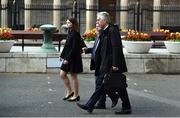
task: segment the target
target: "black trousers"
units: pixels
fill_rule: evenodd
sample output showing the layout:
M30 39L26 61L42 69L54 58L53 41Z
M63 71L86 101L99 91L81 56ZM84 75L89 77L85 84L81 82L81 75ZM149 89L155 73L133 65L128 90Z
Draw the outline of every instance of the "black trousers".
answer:
M127 91L127 88L120 88L122 89L111 90L107 90L105 91L109 97L113 100L115 98L116 92L117 92L122 102L122 107L125 108L131 108L131 106Z
M106 93L110 98L111 100L115 100L114 99L117 94L116 95L116 91L121 99L122 103L122 107L127 108L131 108L131 107L127 91L127 89L125 88L113 90L106 90L105 92L103 83L104 77L104 75L100 75L102 76L98 76L96 79L96 87L94 92L90 98L87 102L86 105L89 107L93 108L97 102L101 97L103 95Z
M97 106L102 106L106 104L105 101L106 103L106 95L105 91L103 91L97 103ZM96 88L99 84L99 81L98 76L94 78L96 79L95 82L95 83Z
M96 80L96 87L94 92L90 98L87 102L86 105L92 108L93 108L102 95L105 93L103 83L104 76L102 75L101 75L97 77Z

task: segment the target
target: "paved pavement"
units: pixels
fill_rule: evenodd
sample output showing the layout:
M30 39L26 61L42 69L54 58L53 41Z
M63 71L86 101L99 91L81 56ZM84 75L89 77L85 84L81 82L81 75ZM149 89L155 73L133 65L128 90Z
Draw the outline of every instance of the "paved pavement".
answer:
M25 73L0 73L0 117L63 117L180 117L180 75L149 74L127 74L128 80L128 90L132 106L133 113L130 115L118 115L114 114L114 109L121 109L121 103L120 99L117 106L113 109L110 108L111 102L107 96L107 109L103 110L94 110L93 114L90 114L82 110L77 107L75 102L69 102L61 100L65 94L65 91L63 81L59 79L59 73L49 74L43 74L35 73L31 74ZM80 94L81 100L80 102L84 103L87 101L94 90L94 74L79 74L80 90Z

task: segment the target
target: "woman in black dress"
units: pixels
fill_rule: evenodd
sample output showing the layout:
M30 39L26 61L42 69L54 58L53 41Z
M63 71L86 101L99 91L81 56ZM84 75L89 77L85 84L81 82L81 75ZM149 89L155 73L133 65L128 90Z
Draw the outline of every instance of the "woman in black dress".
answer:
M66 95L63 99L63 100L74 101L79 101L80 99L79 92L78 94L79 88L79 84L77 74L83 72L82 59L81 54L82 50L80 44L81 37L79 31L79 26L77 20L71 17L69 18L68 18L66 22L67 24L68 30L68 34L65 45L61 54L60 57L61 58L63 59L63 63L61 67L60 73L60 77L63 79L66 89ZM68 78L67 73L69 72L74 83L74 89L71 88L70 80Z

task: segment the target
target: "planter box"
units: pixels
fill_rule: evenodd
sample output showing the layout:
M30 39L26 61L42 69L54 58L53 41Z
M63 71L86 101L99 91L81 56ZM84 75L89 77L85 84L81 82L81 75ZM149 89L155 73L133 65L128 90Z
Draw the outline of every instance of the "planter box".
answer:
M0 41L0 52L4 53L9 52L10 52L11 48L15 42L14 40L9 40L7 41Z
M153 42L149 41L123 41L125 40L122 41L123 45L128 53L148 53L150 48L152 47Z
M94 42L96 41L89 41L91 42L84 41L86 45L88 48L92 48L94 46Z
M180 42L164 41L164 43L167 49L170 53L180 53Z

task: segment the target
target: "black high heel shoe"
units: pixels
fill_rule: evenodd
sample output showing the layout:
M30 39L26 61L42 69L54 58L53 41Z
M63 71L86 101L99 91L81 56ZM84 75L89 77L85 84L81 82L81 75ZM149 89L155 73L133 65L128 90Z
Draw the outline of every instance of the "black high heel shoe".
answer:
M77 98L71 99L71 98L67 100L71 102L80 101L80 96L75 97Z
M63 100L67 100L74 95L74 92L71 93L71 94L66 97L63 98Z

